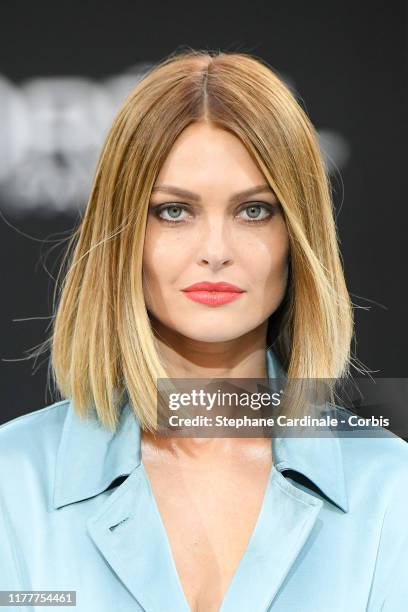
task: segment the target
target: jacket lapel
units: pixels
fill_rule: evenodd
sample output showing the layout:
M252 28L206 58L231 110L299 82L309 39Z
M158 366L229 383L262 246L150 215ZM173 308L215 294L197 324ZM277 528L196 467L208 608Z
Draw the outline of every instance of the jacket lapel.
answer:
M95 496L104 491L120 476L126 478L99 506L86 522L88 533L103 557L142 608L148 612L190 612L177 571L169 542L146 471L141 460L141 432L138 420L131 406L127 404L123 407L118 428L115 433L108 432L98 425L94 416L85 421L77 418L73 405L70 403L58 454L53 504L54 509ZM247 547L224 597L220 612L236 612L237 608L262 612L268 609L312 532L323 503L318 496L295 486L284 475L286 470L293 470L301 474L324 494L326 498L347 513L348 507L339 439L334 434L328 438L272 438L272 451L274 460L260 513ZM280 377L282 372L273 352L267 352L269 377Z
M296 488L287 481L277 469L273 466L259 517L245 553L241 561L225 596L220 612L234 612L238 609L262 612L268 610L282 583L286 577L308 538L323 504L321 500Z
M173 558L171 548L144 467L141 463L125 481L87 521L88 532L101 553L113 570L146 612L165 610L169 612L189 612L190 608L185 597ZM225 595L220 612L236 612L238 603L243 610L266 611L271 604L281 585L310 535L323 503L320 499L295 487L273 466L271 472L260 513L246 550Z
M169 612L190 612L175 566L167 536L142 464L140 464L120 487L115 490L95 515L91 516L87 522L88 532L101 553L119 578L146 612L152 612L165 610Z

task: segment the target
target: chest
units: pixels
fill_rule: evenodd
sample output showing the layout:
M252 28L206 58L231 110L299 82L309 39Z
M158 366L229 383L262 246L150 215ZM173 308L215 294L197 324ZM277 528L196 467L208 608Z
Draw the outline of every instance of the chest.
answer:
M262 504L271 467L271 456L244 466L230 467L215 466L204 468L188 469L172 466L161 466L156 462L143 461L167 536L180 582L192 612L217 612L245 551L256 524Z

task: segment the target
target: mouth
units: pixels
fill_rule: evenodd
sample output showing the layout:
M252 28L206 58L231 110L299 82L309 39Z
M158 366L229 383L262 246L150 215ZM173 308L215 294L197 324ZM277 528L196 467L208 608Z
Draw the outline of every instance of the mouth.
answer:
M204 281L189 286L183 289L184 292L197 292L197 291L229 293L242 293L245 291L237 286L230 283L224 282L219 282L215 283Z
M186 297L191 300L209 306L220 306L234 301L240 298L246 291L237 286L226 282L220 282L214 283L205 281L203 282L196 283L182 290Z

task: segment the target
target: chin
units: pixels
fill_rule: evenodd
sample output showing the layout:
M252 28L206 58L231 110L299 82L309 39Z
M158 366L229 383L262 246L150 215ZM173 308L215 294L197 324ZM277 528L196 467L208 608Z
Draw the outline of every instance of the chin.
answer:
M203 342L225 342L239 338L249 330L233 329L227 330L220 321L219 330L214 323L208 331L206 331L198 320L195 324L194 329L182 330L178 330L182 335L193 340Z

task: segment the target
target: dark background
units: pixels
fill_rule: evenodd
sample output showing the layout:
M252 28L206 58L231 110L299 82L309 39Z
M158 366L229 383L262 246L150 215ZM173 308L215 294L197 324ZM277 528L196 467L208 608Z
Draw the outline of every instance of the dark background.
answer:
M332 176L338 227L347 283L356 307L356 356L378 376L407 377L407 227L405 214L407 205L406 104L406 18L404 2L259 2L197 3L181 4L127 1L99 2L2 2L0 24L1 58L0 75L19 89L29 78L73 76L97 81L121 73L139 62L156 62L180 46L250 52L262 58L293 83L317 129L335 131L347 144L348 154L339 171ZM61 239L76 223L80 207L60 210L47 205L19 208L18 202L11 202L0 181L0 264L1 268L0 339L1 422L42 407L54 400L46 391L47 363L45 356L36 362L25 360L26 351L44 341L52 302L53 282L40 260L54 244L43 240ZM48 253L46 266L55 277L62 246ZM0 150L3 162L7 160L10 134L2 143Z

